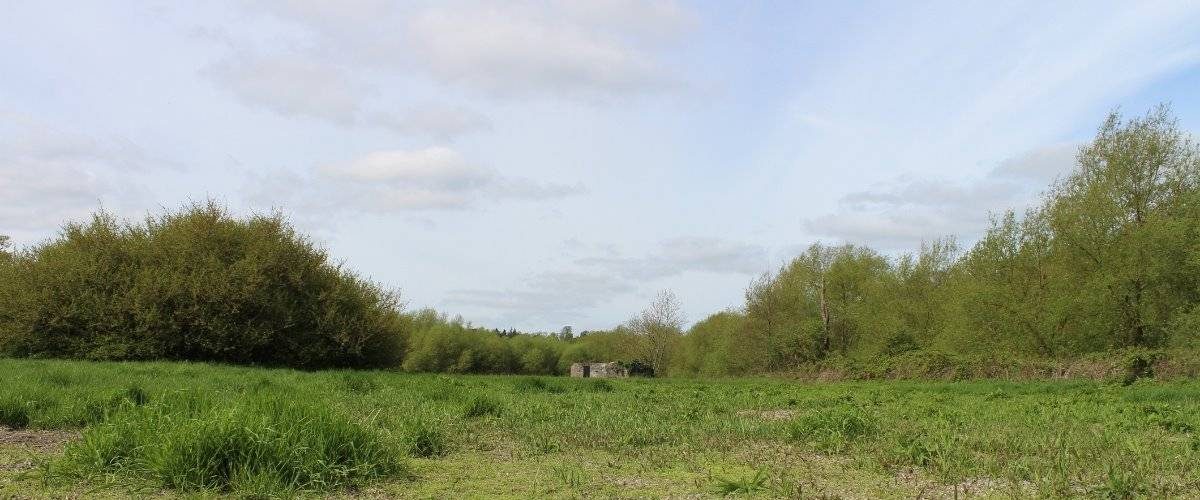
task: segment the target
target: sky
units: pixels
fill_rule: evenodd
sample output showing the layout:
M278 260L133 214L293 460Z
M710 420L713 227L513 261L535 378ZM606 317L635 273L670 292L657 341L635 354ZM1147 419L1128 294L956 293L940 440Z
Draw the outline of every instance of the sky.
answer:
M1054 179L1072 168L1074 153L1113 109L1139 115L1159 102L1170 102L1185 131L1200 129L1200 2L963 2L693 2L616 0L391 2L379 0L169 1L0 1L0 232L25 247L55 236L65 221L82 219L100 208L133 219L213 198L239 214L281 211L346 267L400 292L408 309L432 307L482 326L539 331L611 329L641 309L661 290L674 290L689 322L740 304L751 279L782 264L813 242L866 244L894 256L946 235L969 245L986 229L990 214L1028 206Z

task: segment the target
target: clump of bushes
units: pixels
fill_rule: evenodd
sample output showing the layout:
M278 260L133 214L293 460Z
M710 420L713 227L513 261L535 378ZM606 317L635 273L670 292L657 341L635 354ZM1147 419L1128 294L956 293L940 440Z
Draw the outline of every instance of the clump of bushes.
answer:
M56 238L28 249L7 255L0 269L0 356L75 358L106 360L195 360L307 368L396 366L402 358L404 317L398 312L396 296L330 261L328 255L277 214L237 218L214 202L186 207L138 222L123 222L102 211L84 223L68 223Z
M51 470L66 478L119 472L183 491L235 492L248 495L271 496L302 491L321 491L360 484L372 479L405 475L406 469L399 450L376 432L324 406L303 405L273 398L246 398L219 406L196 401L175 401L127 409L86 430L81 441L70 444L63 459Z

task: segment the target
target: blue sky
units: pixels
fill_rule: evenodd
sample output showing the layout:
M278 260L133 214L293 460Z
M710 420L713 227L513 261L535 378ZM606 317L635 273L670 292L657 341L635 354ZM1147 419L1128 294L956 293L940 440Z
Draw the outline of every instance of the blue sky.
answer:
M986 226L989 212L1023 207L1071 164L1074 150L1114 107L1136 114L1159 102L1171 102L1185 129L1200 129L1200 5L1195 2L688 2L611 0L485 2L279 1L259 2L7 2L0 20L0 231L24 246L52 236L63 221L85 216L101 206L128 218L213 197L241 213L281 209L348 266L402 293L410 308L434 307L485 326L539 330L608 328L626 319L662 288L676 291L690 320L739 304L748 281L815 241L863 243L893 255L947 234L969 244Z

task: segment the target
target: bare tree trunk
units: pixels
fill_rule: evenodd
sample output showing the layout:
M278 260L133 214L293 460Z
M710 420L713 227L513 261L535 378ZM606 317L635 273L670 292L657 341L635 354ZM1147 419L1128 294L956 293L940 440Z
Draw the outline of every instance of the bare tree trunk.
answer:
M826 280L822 274L819 291L820 311L822 323L821 353L822 357L830 351L830 320L828 306L826 298Z

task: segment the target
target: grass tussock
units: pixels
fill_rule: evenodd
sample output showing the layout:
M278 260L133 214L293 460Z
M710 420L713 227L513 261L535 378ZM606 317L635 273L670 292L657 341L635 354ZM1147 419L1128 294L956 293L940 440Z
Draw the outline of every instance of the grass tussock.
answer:
M464 408L463 415L468 418L484 417L488 416L495 417L499 417L503 412L503 408L501 403L495 399L484 395L477 395L470 400Z
M182 395L183 401L129 408L86 430L82 440L69 446L57 471L69 476L120 473L145 479L167 488L188 491L236 492L241 494L268 495L305 491L323 491L360 484L373 479L403 475L406 467L395 447L376 431L324 406L292 403L279 398L243 399L232 405L209 406Z
M30 408L27 402L17 398L9 397L0 400L0 425L6 426L13 429L21 429L27 427L30 422Z

